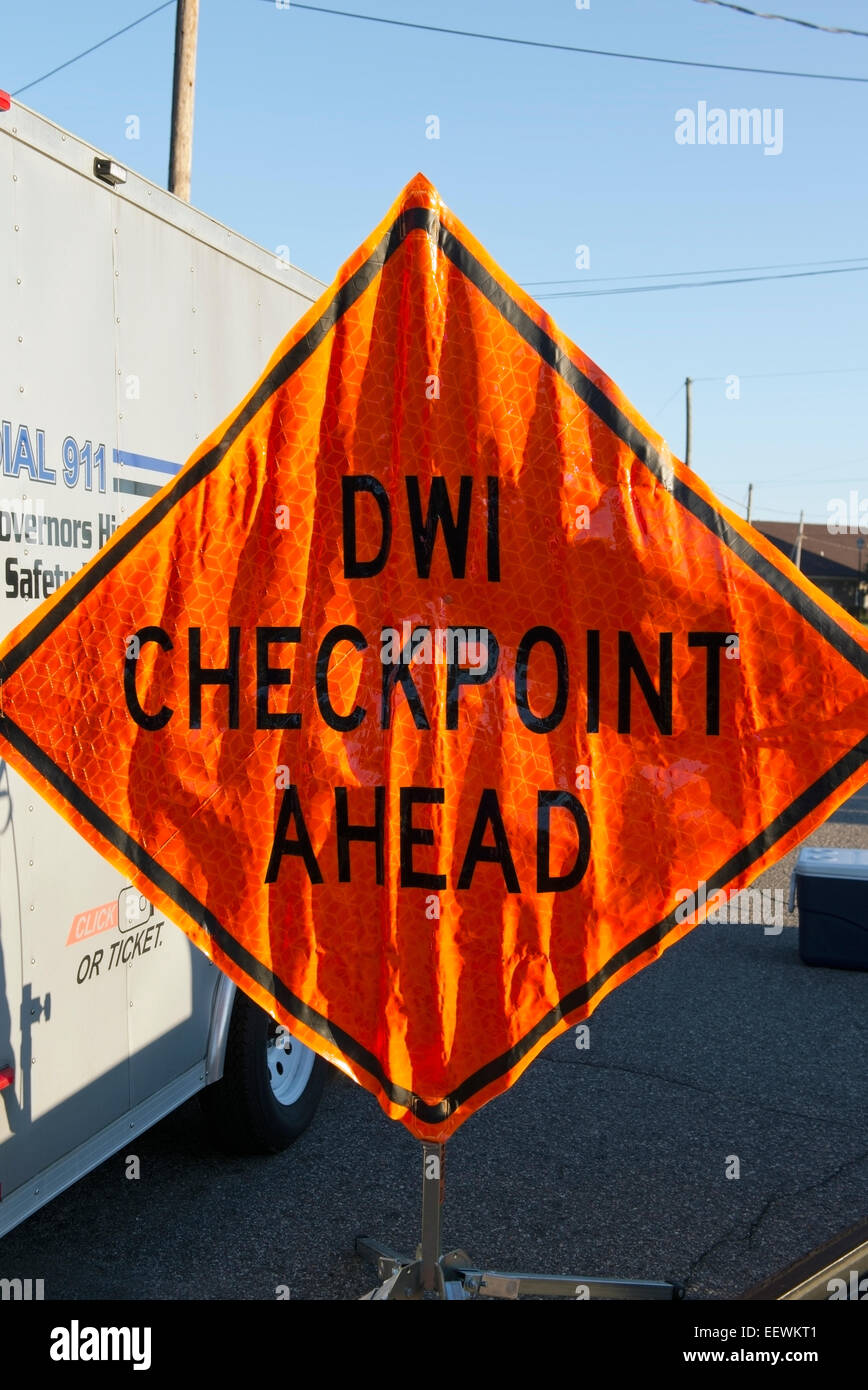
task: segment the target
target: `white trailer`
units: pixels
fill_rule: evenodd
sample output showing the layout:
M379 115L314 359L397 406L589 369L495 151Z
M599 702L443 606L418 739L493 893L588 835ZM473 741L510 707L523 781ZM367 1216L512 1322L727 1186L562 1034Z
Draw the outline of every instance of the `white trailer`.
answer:
M283 335L322 290L321 283L227 229L31 111L13 104L0 115L0 620L4 634L94 555L121 523L176 473L195 447L247 392ZM317 1104L327 1066L263 1014L8 767L0 763L0 1236L199 1090L224 1141L265 1151L284 1147L306 1126Z

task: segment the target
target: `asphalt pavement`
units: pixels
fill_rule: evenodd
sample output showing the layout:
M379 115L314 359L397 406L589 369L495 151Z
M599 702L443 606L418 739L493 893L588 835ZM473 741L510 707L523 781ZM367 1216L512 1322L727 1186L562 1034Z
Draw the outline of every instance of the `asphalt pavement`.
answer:
M589 1022L589 1048L579 1051L572 1031L550 1046L508 1093L471 1118L448 1145L444 1246L462 1246L485 1267L589 1276L674 1279L695 1299L733 1298L868 1215L868 973L808 967L799 960L794 916L777 935L758 925L702 925L605 1000ZM374 1285L376 1276L353 1253L353 1238L362 1232L413 1254L419 1233L420 1147L401 1126L387 1120L371 1096L334 1071L313 1125L290 1150L274 1158L229 1159L212 1149L196 1099L135 1141L142 1177L128 1181L124 1153L109 1160L2 1240L2 1275L43 1278L48 1299L354 1299ZM868 789L854 798L813 836L810 843L868 848ZM795 852L765 874L756 886L787 891Z

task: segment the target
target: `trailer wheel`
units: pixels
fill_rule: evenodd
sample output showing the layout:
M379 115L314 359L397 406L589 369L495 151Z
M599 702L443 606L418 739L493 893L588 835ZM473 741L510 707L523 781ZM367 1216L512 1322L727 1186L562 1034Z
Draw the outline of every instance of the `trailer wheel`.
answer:
M292 1144L308 1126L318 1106L329 1066L326 1062L288 1034L240 991L236 991L222 1079L204 1089L200 1097L212 1132L218 1144L232 1152L255 1153L278 1153Z

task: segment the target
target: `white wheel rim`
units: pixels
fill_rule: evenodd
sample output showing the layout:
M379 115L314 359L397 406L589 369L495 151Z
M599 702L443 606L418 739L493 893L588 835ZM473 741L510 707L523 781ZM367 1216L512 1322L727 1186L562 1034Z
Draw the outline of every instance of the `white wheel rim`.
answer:
M283 1106L290 1106L301 1098L313 1069L315 1054L296 1039L285 1033L277 1034L276 1026L272 1024L266 1051L266 1057L270 1087L276 1101Z

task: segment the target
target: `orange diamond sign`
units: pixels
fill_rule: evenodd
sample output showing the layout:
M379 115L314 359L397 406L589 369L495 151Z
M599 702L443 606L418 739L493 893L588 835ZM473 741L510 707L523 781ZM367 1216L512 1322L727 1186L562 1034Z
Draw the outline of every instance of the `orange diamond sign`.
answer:
M0 658L0 752L70 823L190 935L237 984L317 1051L345 1068L418 1136L441 1140L514 1081L544 1046L689 931L710 904L747 885L868 779L868 641L863 630L677 461L611 382L498 267L419 175L276 352L254 389L184 467L85 568L9 636Z

